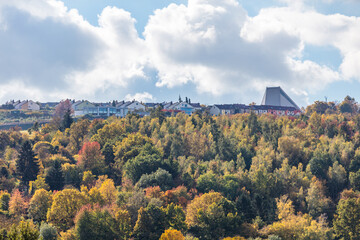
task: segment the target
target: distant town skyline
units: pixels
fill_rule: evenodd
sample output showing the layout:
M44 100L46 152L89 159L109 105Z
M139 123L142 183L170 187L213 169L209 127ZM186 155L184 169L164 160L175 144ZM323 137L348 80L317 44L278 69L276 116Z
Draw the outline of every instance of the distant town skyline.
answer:
M15 0L0 2L0 103L13 99L31 99L35 101L58 101L65 98L86 99L90 101L129 100L135 99L146 102L157 102L177 100L179 95L190 97L192 101L206 104L223 103L260 103L266 87L280 86L301 108L317 100L340 101L348 94L360 102L360 31L360 2L353 0L255 0L251 1L239 0L138 0L134 1L106 0L101 1L89 0Z

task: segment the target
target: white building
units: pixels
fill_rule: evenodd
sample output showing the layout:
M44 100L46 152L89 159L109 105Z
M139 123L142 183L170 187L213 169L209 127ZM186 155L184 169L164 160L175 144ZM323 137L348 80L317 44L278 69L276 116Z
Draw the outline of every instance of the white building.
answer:
M40 110L40 105L31 100L27 100L23 101L15 105L14 108L20 110L25 110L36 111Z

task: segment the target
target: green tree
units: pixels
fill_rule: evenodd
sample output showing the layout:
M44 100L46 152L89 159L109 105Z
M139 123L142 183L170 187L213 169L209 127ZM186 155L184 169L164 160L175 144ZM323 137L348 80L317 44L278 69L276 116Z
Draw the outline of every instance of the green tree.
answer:
M21 222L17 225L14 224L11 228L10 232L8 234L8 239L11 240L38 240L39 234L39 232L35 225L32 222L28 221L19 221Z
M331 165L331 161L329 156L326 152L325 154L321 153L317 154L315 151L315 156L310 160L309 164L311 173L320 179L326 179L327 175L327 171L330 165Z
M87 208L83 208L79 213L76 218L76 223L75 227L77 236L81 240L96 240L100 239L105 240L109 240L118 239L117 231L118 227L115 220L112 216L108 210L97 209L93 210Z
M115 158L113 147L113 145L107 142L103 147L102 150L102 154L104 157L104 161L106 170L105 173L110 177L114 179L115 177L116 179L116 174L113 172L117 170L115 168L114 170Z
M115 161L114 162L115 157L113 147L111 144L107 143L105 143L104 147L102 149L102 155L104 156L104 160L107 167L111 167L113 165Z
M25 186L27 186L29 182L30 181L34 181L37 177L37 175L39 171L39 165L35 157L35 153L33 152L32 147L30 141L25 141L22 146L20 151L19 156L16 162L16 170Z
M354 98L350 97L351 96L346 96L343 101L343 102L340 103L339 108L341 113L352 113L357 111L357 106Z
M2 151L6 149L6 147L10 145L11 144L11 140L8 133L4 131L1 131L0 134L0 150Z
M151 110L150 115L151 118L157 118L159 120L159 124L161 125L165 119L165 113L162 111L163 109L161 105L160 105L154 109Z
M350 172L349 178L351 187L355 190L358 191L360 191L360 170L356 171L358 172Z
M62 165L62 169L64 177L64 184L67 185L71 185L77 188L80 188L80 186L82 179L82 174L80 168L74 164L72 164L66 163Z
M166 227L170 227L170 228L178 230L184 232L187 230L187 226L185 221L186 217L183 209L179 206L174 204L175 203L171 203L163 210L165 211L166 219Z
M196 182L197 182L197 187L198 191L202 193L206 193L212 191L221 192L222 188L222 185L221 180L217 175L212 172L210 172L200 175Z
M334 162L333 166L329 167L328 174L328 179L327 184L331 198L336 199L337 198L339 193L344 189L347 184L347 173L344 167L336 161L337 162Z
M54 165L50 167L46 173L45 182L49 185L51 190L62 190L62 189L64 186L64 177L62 169L61 164L58 160L55 160L53 164Z
M177 159L179 156L183 156L184 154L184 148L183 150L184 143L181 136L180 132L177 130L175 130L175 134L172 136L171 141L169 157L171 159Z
M139 239L158 240L163 232L165 231L166 225L166 216L164 210L161 208L150 204L147 208L140 208L139 212L138 213L138 219L135 225L133 235L134 239Z
M9 204L11 196L9 193L5 192L0 192L0 210L4 211L8 211L9 209Z
M67 128L69 128L72 122L71 114L73 113L72 104L69 99L67 99L62 101L56 106L52 123L53 123L54 126L60 130L63 131Z
M161 156L157 150L149 144L146 144L141 151L139 155L132 159L131 159L125 164L124 169L126 174L133 182L137 182L143 174L149 174L156 171L160 168L162 168L166 170L171 170L171 168L161 157Z
M323 182L319 180L314 177L311 183L310 182L310 187L307 194L306 199L308 206L308 210L310 215L315 218L319 217L322 213L327 215L327 217L331 217L333 213L333 203L330 198L329 199L326 195L326 189Z
M43 240L56 240L57 238L57 231L55 227L51 225L44 222L42 222L40 228L40 236L42 239Z
M71 115L71 110L69 109L67 109L64 115L61 123L60 130L63 131L68 128L70 128L73 122L73 119Z
M259 123L257 115L253 112L251 112L250 117L249 115L247 125L250 131L250 135L253 136L254 136L259 132L261 131L261 127Z
M132 229L131 222L131 218L129 212L126 210L121 210L121 209L117 211L115 216L117 223L119 227L119 233L118 235L119 239L123 240L130 239L130 237Z
M342 239L347 240L353 240L360 239L360 198L352 196L348 198L341 198L337 206L336 215L333 223L336 236Z
M172 176L169 172L163 169L159 168L157 171L150 174L143 174L137 184L138 184L139 187L146 188L152 186L159 186L163 190L168 190L172 188L174 184Z

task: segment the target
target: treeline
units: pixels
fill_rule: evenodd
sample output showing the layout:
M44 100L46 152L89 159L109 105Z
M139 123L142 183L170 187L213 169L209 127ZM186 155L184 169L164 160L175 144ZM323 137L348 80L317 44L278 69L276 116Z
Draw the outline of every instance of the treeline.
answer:
M53 123L27 131L12 130L0 132L0 221L2 230L0 239L163 239L319 239L360 239L360 116L353 113L318 114L315 110L297 118L248 114L214 117L200 113L189 116L182 114L166 118L156 109L150 116L142 118L132 114L124 118L111 117L106 120L97 119L92 121L83 118L73 123L69 111L64 111Z

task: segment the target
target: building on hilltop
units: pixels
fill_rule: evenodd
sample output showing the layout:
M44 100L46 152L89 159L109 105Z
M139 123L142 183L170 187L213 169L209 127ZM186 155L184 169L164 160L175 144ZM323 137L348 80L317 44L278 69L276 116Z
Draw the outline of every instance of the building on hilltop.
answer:
M210 109L210 114L213 115L229 115L243 113L249 112L249 107L244 104L214 104Z
M39 111L40 109L40 105L35 102L31 100L27 100L23 101L15 105L14 108L18 110L24 110L35 111Z
M78 101L73 104L74 116L90 115L94 117L108 117L114 115L120 117L125 117L129 113L135 112L142 116L147 115L145 111L145 106L141 103L137 101L130 101L126 102L124 101L118 102L114 107L111 102L107 103L91 103L87 101Z
M301 110L291 98L279 87L267 87L261 105L255 105L233 104L216 104L210 107L210 115L229 115L247 113L254 113L258 115L266 114L270 114L280 116L297 116L301 114Z
M261 105L271 106L284 107L293 107L297 109L297 110L301 110L300 109L296 104L281 88L282 87L267 87L263 98L262 101Z

